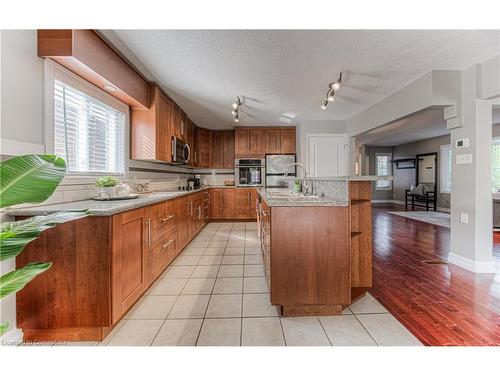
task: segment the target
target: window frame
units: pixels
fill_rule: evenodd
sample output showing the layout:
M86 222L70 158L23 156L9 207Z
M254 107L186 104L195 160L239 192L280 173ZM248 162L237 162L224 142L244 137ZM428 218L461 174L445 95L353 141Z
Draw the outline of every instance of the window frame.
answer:
M451 155L451 160L453 165L453 149L449 143L444 145L440 145L439 164L440 183L439 184L439 192L445 194L451 194L451 186L449 190L446 188L448 185L445 180L449 177L450 181L450 187L452 180L452 171L449 167L448 160L443 156L449 152Z
M375 155L375 172L376 176L385 177L389 177L393 175L392 166L392 157L393 157L392 153L386 152L376 152ZM378 157L380 156L382 157L386 156L389 158L388 173L390 174L382 176L378 174ZM379 186L378 184L379 180L375 182L375 190L378 191L389 191L393 190L393 181L389 180L385 180L385 181L389 181L389 185L387 186Z
M124 179L129 178L130 142L130 107L126 104L115 98L96 86L87 81L58 64L50 59L46 59L44 66L44 134L45 152L49 154L54 154L54 88L55 80L58 80L102 102L116 110L125 114L124 174L105 174ZM60 185L85 184L95 182L95 179L103 175L102 173L88 173L82 172L81 174L75 173L64 177Z

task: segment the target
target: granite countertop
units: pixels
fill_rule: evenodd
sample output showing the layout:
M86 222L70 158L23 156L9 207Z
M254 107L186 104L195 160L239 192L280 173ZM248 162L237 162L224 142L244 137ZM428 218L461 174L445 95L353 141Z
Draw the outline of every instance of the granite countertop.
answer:
M111 201L96 201L92 199L63 203L26 207L4 209L3 213L12 216L23 216L46 215L57 212L64 211L71 211L88 209L90 213L96 216L109 216L130 210L158 203L205 190L211 188L234 188L234 186L207 186L199 189L188 191L170 191L154 192L145 194L136 199Z
M304 207L327 206L348 206L349 201L344 199L335 199L327 197L310 197L306 196L300 197L293 197L281 196L278 198L275 196L270 195L270 193L278 191L285 192L289 190L285 188L274 188L270 189L264 188L258 188L257 190L262 199L265 201L268 206L273 207Z

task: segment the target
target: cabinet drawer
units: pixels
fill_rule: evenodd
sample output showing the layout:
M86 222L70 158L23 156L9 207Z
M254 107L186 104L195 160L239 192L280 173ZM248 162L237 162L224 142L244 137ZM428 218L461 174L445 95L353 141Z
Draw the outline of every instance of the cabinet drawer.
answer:
M176 217L175 213L171 213L160 217L152 219L151 218L149 222L150 228L150 233L148 234L149 242L149 246L155 246L166 239L172 235L176 233Z
M150 249L149 258L150 281L152 281L158 277L172 261L176 255L176 234L173 234L160 243L154 247Z

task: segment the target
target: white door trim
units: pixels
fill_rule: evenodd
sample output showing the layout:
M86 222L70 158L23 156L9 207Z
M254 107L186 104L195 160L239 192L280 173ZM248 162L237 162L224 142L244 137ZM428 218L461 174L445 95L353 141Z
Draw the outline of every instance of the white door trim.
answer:
M349 149L349 137L347 133L334 133L336 134L328 133L313 133L309 134L306 134L306 163L305 168L306 166L307 171L311 172L310 147L310 143L311 139L316 138L342 138L345 142L347 149ZM350 153L346 151L346 173L348 174L350 163L349 164Z

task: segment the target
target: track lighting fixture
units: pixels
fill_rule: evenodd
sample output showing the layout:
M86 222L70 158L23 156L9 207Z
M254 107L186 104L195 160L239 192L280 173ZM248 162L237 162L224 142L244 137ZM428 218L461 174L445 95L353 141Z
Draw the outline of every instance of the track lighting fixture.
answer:
M235 101L235 102L232 103L232 110L231 112L234 118L234 122L239 122L239 108L242 104L241 100L238 95Z
M334 102L335 98L335 94L340 88L342 84L342 72L340 72L340 76L339 77L336 81L329 83L329 88L327 92L326 99L322 104L321 107L322 110L326 110L327 106L329 102Z

